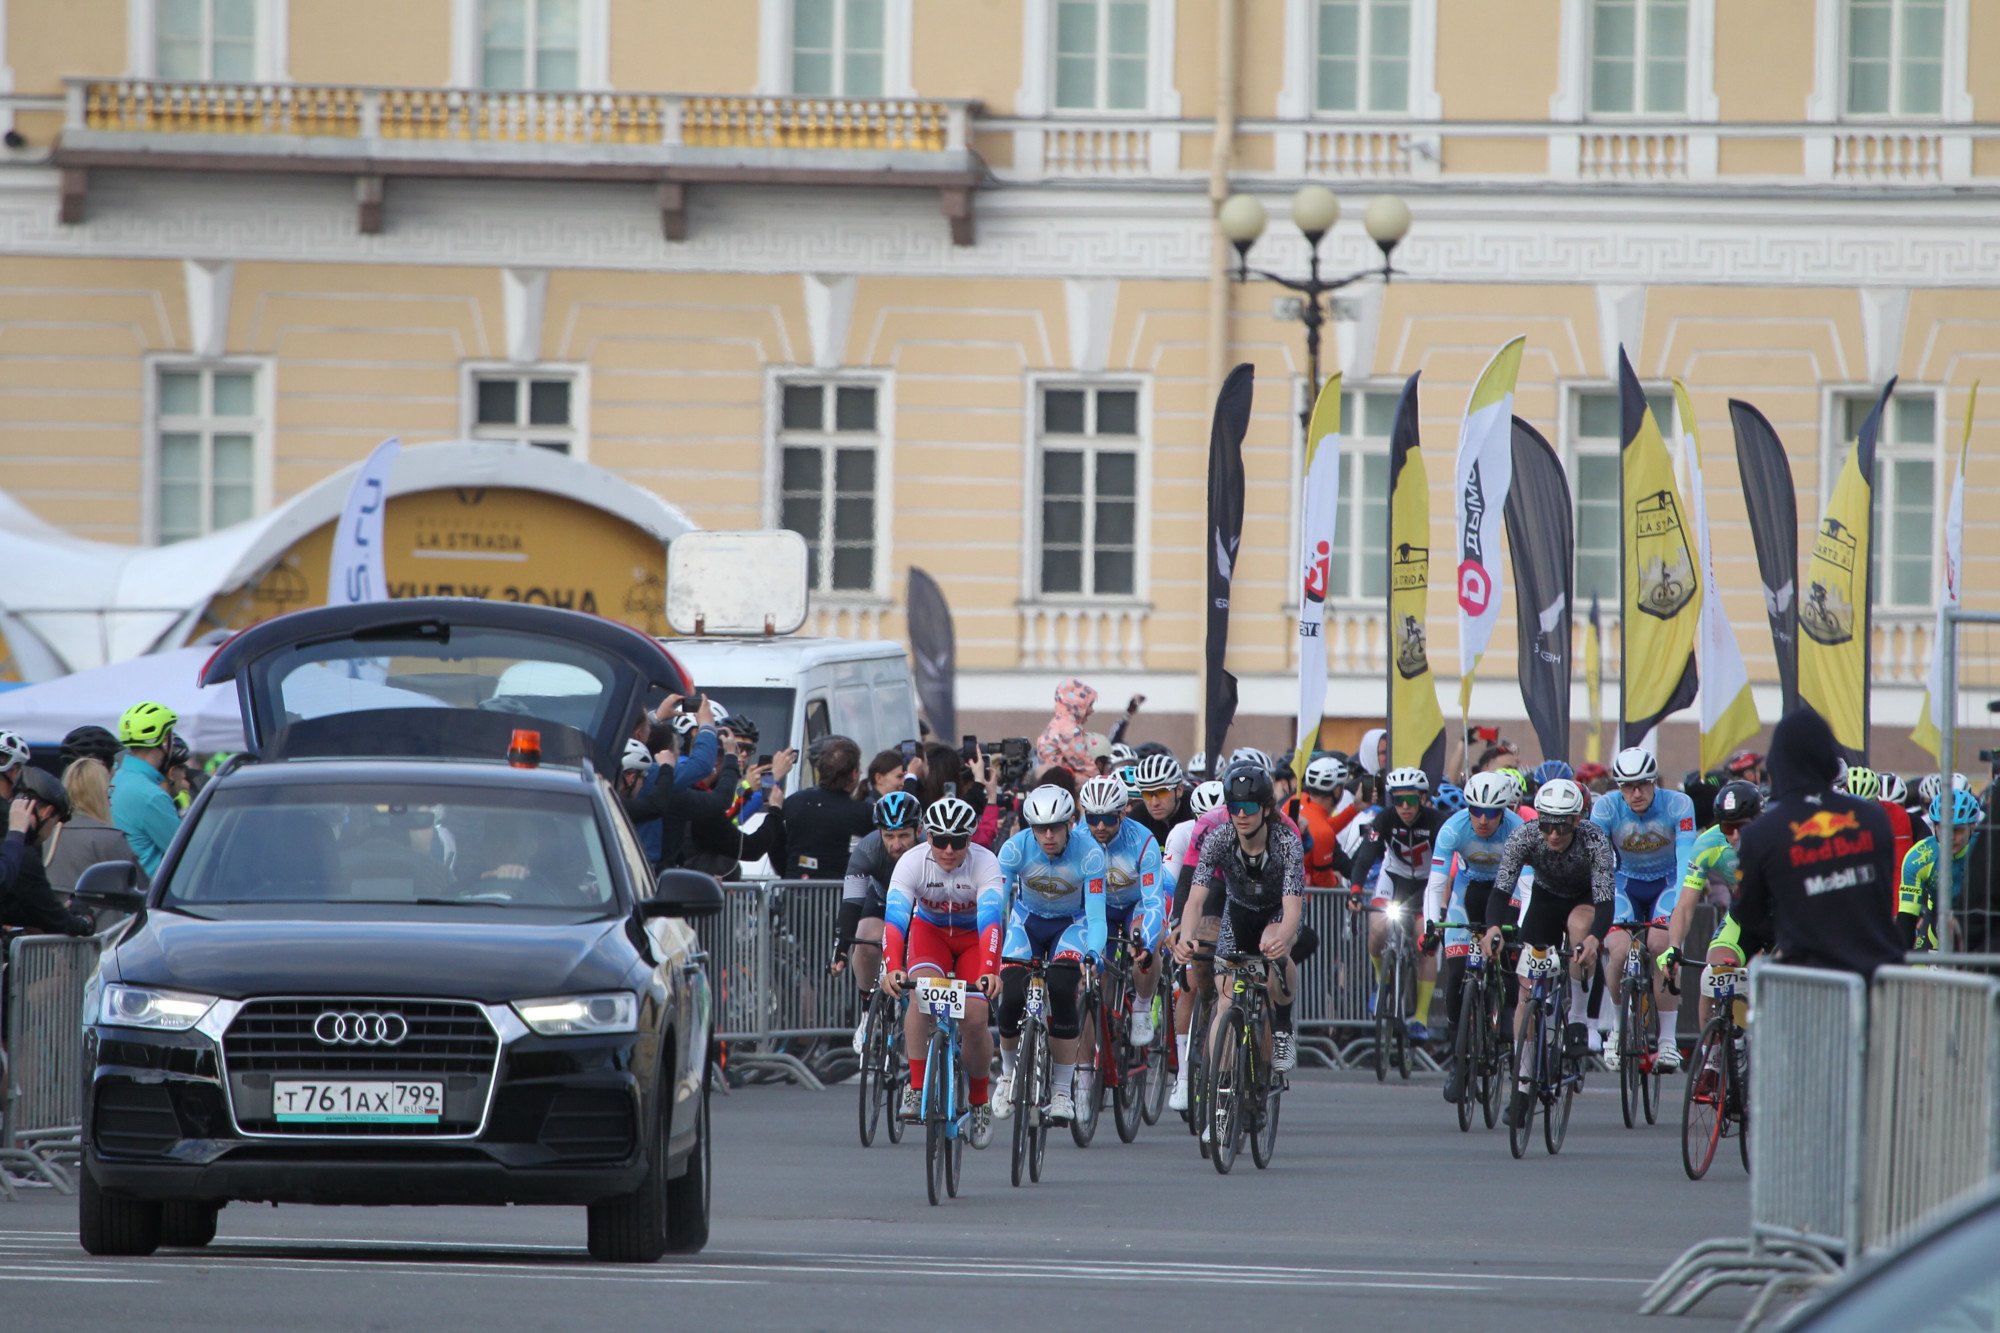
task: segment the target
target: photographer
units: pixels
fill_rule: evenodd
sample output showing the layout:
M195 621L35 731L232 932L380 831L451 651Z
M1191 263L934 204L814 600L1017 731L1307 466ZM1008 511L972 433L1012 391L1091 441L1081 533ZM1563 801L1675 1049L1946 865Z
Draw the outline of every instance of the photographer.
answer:
M39 769L22 768L14 773L6 836L0 843L0 926L26 927L48 933L75 936L91 935L94 927L91 916L70 911L52 889L43 861L42 848L53 831L70 818L71 806L67 791L53 776Z
M819 784L794 796L785 808L785 846L779 862L784 879L844 879L852 845L873 830L872 802L857 791L862 779L861 754L856 742L844 736L832 735L822 739L812 760Z

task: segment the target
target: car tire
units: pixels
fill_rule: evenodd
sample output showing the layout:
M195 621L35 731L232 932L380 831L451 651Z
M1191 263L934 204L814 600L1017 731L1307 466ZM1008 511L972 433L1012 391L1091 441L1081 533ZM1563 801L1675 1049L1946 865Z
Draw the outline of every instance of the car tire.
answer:
M685 1170L681 1176L667 1181L665 1189L667 1252L677 1254L693 1254L702 1251L710 1237L711 1145L708 1083L705 1077L698 1111L696 1144L689 1151Z
M213 1241L217 1231L220 1204L198 1202L169 1202L161 1205L160 1244L167 1247L182 1248L201 1248Z
M86 1165L80 1171L78 1193L79 1243L88 1254L104 1256L141 1256L153 1254L161 1243L163 1209L161 1204L110 1195L101 1191Z
M630 1194L591 1204L587 1211L587 1247L592 1258L605 1263L655 1263L668 1249L666 1225L667 1117L670 1113L664 1097L656 1098L646 1149L648 1165L637 1189Z

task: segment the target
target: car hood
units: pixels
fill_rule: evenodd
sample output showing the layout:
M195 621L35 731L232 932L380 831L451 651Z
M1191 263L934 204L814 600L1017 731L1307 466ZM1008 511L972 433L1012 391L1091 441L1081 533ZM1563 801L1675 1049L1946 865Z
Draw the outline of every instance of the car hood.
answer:
M236 998L266 995L438 996L492 1002L626 987L638 955L620 919L565 924L474 921L211 920L154 911L135 935L118 946L112 959L117 981Z

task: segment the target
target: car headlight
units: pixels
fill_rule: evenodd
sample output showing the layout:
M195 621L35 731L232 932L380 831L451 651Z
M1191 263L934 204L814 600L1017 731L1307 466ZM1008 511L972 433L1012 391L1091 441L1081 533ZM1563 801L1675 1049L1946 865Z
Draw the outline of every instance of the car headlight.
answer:
M512 1007L532 1031L547 1036L633 1032L637 1025L637 998L629 991L515 1001Z
M99 1010L99 1022L108 1025L178 1031L195 1027L216 1002L215 997L106 983L103 989Z

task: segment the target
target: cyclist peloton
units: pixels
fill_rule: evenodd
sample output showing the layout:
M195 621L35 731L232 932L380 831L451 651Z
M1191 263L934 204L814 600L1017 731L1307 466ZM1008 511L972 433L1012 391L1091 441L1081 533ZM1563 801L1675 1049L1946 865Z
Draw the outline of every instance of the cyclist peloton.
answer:
M1025 1011L1029 961L1045 958L1051 1079L1049 1115L1052 1122L1067 1122L1073 1115L1072 1087L1080 1026L1078 1001L1082 964L1100 959L1105 939L1106 854L1094 839L1072 836L1077 816L1076 800L1061 787L1046 783L1029 792L1020 809L1025 828L1007 841L999 856L1009 906L1001 971L1002 992L997 1023L1002 1037L1003 1078L993 1098L993 1116L1005 1120L1015 1111L1011 1100L1020 1025Z
M1610 839L1616 858L1614 921L1622 922L1646 921L1648 938L1640 945L1657 955L1669 945L1669 928L1696 838L1694 804L1687 794L1659 788L1657 758L1641 747L1620 750L1610 768L1616 789L1597 798L1590 818ZM1613 930L1608 937L1605 967L1597 974L1607 985L1622 976L1631 941L1625 931ZM1672 1033L1680 996L1665 989L1665 974L1655 977L1655 997L1663 1032ZM1599 1021L1591 1036L1594 1049L1604 1032L1616 1031L1616 1005L1601 1005L1601 992L1592 995L1592 1008ZM1679 1067L1679 1047L1669 1040L1658 1054L1660 1072L1670 1073ZM1616 1041L1603 1042L1606 1062L1615 1066L1618 1054Z
M1519 914L1519 938L1523 948L1515 1022L1515 1049L1524 1058L1519 1037L1530 987L1528 949L1543 949L1567 942L1575 949L1568 969L1573 980L1564 1051L1572 1059L1582 1059L1589 1049L1585 1030L1586 972L1598 961L1612 918L1615 895L1613 854L1609 837L1585 816L1586 796L1572 779L1554 779L1543 784L1535 797L1536 820L1522 824L1506 841L1487 904L1485 948L1490 959L1500 957L1503 924L1513 924L1516 914L1511 902L1524 867L1533 869L1533 883L1525 911ZM1518 1083L1505 1116L1510 1127L1527 1111L1531 1090L1524 1068L1517 1064Z
M877 801L873 810L874 830L855 845L845 870L834 957L829 970L837 976L851 960L853 974L861 996L862 1020L854 1032L854 1048L859 1054L864 1039L868 1007L881 966L886 898L892 874L902 857L917 843L921 831L917 801L905 791L890 791Z
M1422 906L1426 935L1441 921L1460 928L1445 931L1444 983L1447 1020L1456 1022L1465 968L1464 958L1451 955L1454 948L1463 949L1472 938L1484 936L1488 898L1507 840L1524 822L1514 810L1520 795L1512 777L1502 772L1474 773L1464 789L1465 808L1444 821L1435 842ZM1466 1072L1454 1062L1444 1095L1447 1101L1456 1103L1462 1094Z
M1763 811L1763 795L1754 784L1737 778L1719 789L1714 804L1715 823L1697 838L1668 929L1669 945L1657 958L1662 976L1677 976L1696 909L1705 895L1717 910L1716 925L1708 948L1698 1007L1699 1022L1705 1028L1713 1008L1711 976L1716 970L1733 971L1746 961L1740 930L1729 914L1742 876L1738 852L1743 828ZM1658 1054L1655 1067L1665 1073L1677 1068L1681 1060L1677 1042L1668 1042Z
M965 1066L970 1076L971 1145L982 1150L990 1143L993 1111L989 1105L991 1046L986 1004L1000 990L997 962L1004 907L1004 877L995 854L969 842L979 820L973 806L955 796L935 801L924 814L926 843L897 860L886 896L882 947L883 989L894 998L915 974L927 972L974 983L979 994L969 994L962 1032ZM905 1121L919 1118L930 1020L912 1004L904 1017L909 1076L899 1112Z
M1122 780L1114 775L1087 780L1077 793L1084 826L1103 851L1106 859L1104 906L1107 930L1121 930L1130 941L1135 997L1129 1037L1134 1046L1145 1046L1154 1036L1152 1002L1159 984L1159 948L1168 908L1159 843L1145 826L1126 814L1132 797Z
M1404 912L1419 911L1430 874L1434 842L1448 816L1429 802L1430 780L1421 768L1405 767L1391 770L1386 781L1388 804L1369 821L1363 842L1353 858L1352 881L1357 894L1366 883L1370 869L1378 863L1384 883L1377 886L1371 904L1380 907L1390 904ZM1427 1017L1436 982L1438 964L1435 955L1425 954L1419 959L1415 1014L1409 1019L1409 1037L1414 1042L1428 1041ZM1378 983L1381 976L1381 955L1387 935L1387 919L1380 914L1370 923L1368 947ZM1371 990L1370 1013L1372 1018L1375 998Z

